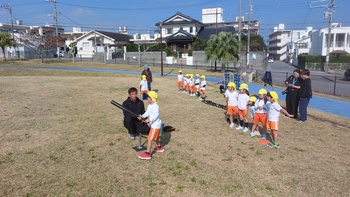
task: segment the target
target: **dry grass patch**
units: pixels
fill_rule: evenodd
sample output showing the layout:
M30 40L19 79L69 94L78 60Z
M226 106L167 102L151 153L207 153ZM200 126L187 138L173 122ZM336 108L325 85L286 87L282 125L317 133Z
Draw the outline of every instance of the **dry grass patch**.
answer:
M137 65L119 64L110 64L112 63L107 64L96 62L79 61L73 62L69 61L47 60L43 63L40 62L40 60L35 59L33 60L12 60L2 63L2 65L7 66L17 66L28 67L32 66L49 67L65 67L88 68L106 69L111 70L119 70L138 71L142 72L143 68ZM197 74L197 73L202 74L209 76L215 76L222 77L222 72L216 72L208 70L200 69L200 66L198 66L198 69L189 69L184 66L183 68L174 68L168 67L164 64L163 71L164 74L172 73L173 74L177 74L178 70L181 69L184 74L190 73ZM151 71L160 73L161 71L160 66L155 66L149 65Z
M159 90L159 101L163 122L178 129L173 132L162 135L162 142L165 146L166 152L155 154L151 161L142 161L137 158L137 153L131 147L136 145L138 141L130 141L122 122L122 111L110 104L111 99L121 102L127 97L127 89L131 86L139 86L139 76L105 77L13 76L4 76L0 78L1 85L0 100L2 100L0 122L0 169L0 195L7 196L175 196L347 196L350 173L349 143L350 135L347 119L312 110L310 120L303 124L281 116L280 149L271 149L259 143L257 138L253 138L229 128L224 118L224 110L207 105L192 97L177 92L175 79L156 77L152 87ZM208 86L208 99L224 104L224 99L214 86ZM338 126L331 122L344 124L346 126Z

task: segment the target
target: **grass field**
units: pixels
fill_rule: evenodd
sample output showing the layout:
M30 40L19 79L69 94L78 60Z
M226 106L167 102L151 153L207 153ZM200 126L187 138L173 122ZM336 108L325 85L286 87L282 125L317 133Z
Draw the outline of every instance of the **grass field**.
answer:
M152 87L159 90L159 102L163 122L176 128L174 132L164 134L161 139L166 151L162 153L156 153L150 161L139 160L133 148L138 141L130 141L123 125L122 111L110 104L111 99L121 102L126 99L128 87L139 85L139 76L72 72L73 71L10 71L1 74L0 113L0 196L348 196L350 181L350 162L349 149L350 136L349 119L334 116L313 110L309 110L311 116L308 122L302 123L280 116L281 128L279 132L280 149L271 149L259 143L257 138L251 138L247 135L230 128L224 118L224 110L203 104L198 100L178 92L173 78L155 78ZM224 99L213 84L208 89L208 100L224 104Z

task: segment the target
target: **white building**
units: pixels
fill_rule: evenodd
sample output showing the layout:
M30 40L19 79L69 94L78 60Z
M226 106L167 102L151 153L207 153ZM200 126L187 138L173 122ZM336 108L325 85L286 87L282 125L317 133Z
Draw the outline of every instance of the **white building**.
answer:
M308 27L304 30L286 30L284 24L280 24L274 28L274 32L269 36L269 56L275 60L285 61L291 63L292 63L293 59L297 58L297 54L308 54L310 47L310 40L309 35L312 30L312 27Z
M97 30L92 30L87 33L81 36L75 40L77 49L77 57L87 58L91 58L97 55L106 56L103 58L108 60L112 59L112 54L120 52L120 53L124 53L126 44L130 43L131 36L119 33L109 32Z
M206 24L209 23L220 23L224 22L223 17L223 9L220 7L213 7L211 8L203 8L202 11L202 23Z
M349 54L350 52L350 27L341 27L338 25L332 28L331 33L330 49L330 53L335 54ZM328 29L329 28L323 28L313 31L311 34L311 44L312 46L309 53L311 55L319 55L326 56L327 51Z

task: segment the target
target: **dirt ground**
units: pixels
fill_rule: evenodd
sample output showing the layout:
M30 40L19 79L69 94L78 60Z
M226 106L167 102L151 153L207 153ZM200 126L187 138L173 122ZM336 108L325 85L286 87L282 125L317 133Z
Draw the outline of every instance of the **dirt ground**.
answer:
M152 87L158 89L160 110L163 122L176 128L174 132L164 133L161 140L166 152L154 154L152 160L146 161L137 158L137 152L131 148L137 144L137 140L130 141L126 130L123 126L123 118L121 110L110 104L112 99L120 103L127 98L127 88L139 85L139 76L120 76L116 75L96 76L74 76L74 74L63 74L68 76L1 76L0 107L0 196L229 196L348 196L350 181L350 136L349 119L333 116L313 110L309 110L311 116L305 124L280 116L281 127L279 134L280 149L272 149L259 143L259 138L250 138L248 134L231 129L224 118L224 110L203 103L193 97L178 92L174 78L155 78ZM208 90L208 99L223 104L224 99L215 85L209 85Z

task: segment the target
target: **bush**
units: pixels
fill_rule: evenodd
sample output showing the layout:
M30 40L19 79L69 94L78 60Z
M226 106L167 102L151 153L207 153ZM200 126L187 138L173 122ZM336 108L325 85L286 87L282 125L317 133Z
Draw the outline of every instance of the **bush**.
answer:
M298 62L300 67L305 68L305 66L310 64L311 63L317 63L321 65L323 66L317 66L321 69L322 69L324 64L326 61L326 57L324 56L319 56L303 55L299 55L298 58ZM350 56L334 55L331 54L330 57L330 63L350 63Z
M189 49L187 50L188 56L193 56L193 49Z

